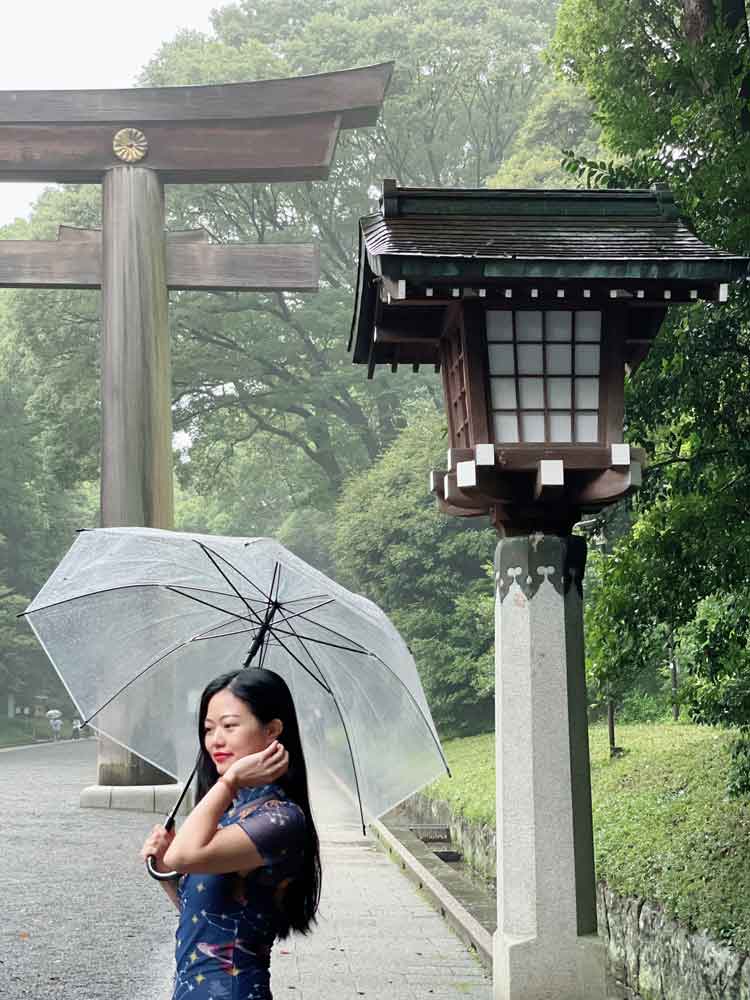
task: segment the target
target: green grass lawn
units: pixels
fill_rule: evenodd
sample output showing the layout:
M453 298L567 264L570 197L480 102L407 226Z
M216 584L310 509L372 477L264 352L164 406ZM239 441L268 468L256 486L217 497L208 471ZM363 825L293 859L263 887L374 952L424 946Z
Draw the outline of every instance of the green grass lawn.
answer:
M627 752L622 758L609 759L606 726L593 726L590 730L594 827L597 875L619 893L641 896L662 903L666 910L690 926L750 950L750 799L729 800L725 791L731 733L680 723L618 725L617 741ZM446 743L444 748L454 779L443 779L426 789L424 793L447 801L468 819L494 824L495 789L493 733Z

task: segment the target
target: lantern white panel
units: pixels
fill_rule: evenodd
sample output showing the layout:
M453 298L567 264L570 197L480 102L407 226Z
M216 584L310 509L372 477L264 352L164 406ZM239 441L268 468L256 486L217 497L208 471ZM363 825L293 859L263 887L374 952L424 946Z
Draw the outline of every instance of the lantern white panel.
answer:
M521 437L523 442L544 442L545 436L544 415L535 413L521 413Z
M544 409L544 380L541 378L521 378L519 382L520 408L525 409Z
M511 409L515 410L517 406L515 378L498 378L494 377L490 379L491 401L493 409Z
M551 310L546 313L546 322L545 339L548 341L568 341L572 340L572 315L571 311Z
M584 344L576 345L575 352L575 366L576 374L583 375L599 375L599 369L600 349L598 344L590 343Z
M581 409L598 409L599 403L599 378L576 378L575 395L575 407Z
M576 442L586 442L590 443L598 441L598 414L575 413L575 438Z
M488 344L490 375L513 375L515 371L514 349L512 344Z
M516 413L493 413L493 420L495 441L499 443L513 443L518 442L518 425Z
M557 413L552 411L549 415L550 441L555 442L572 442L572 427L571 412Z
M562 375L571 374L571 358L572 350L570 345L546 345L547 373L553 375Z
M572 404L571 401L571 378L566 378L552 377L547 380L548 399L550 408L559 409L570 409Z
M486 312L487 336L489 341L512 341L512 313L509 311L500 311L494 310Z
M516 327L516 339L519 341L542 341L542 315L541 311L534 311L521 311L517 312L515 317Z
M542 344L520 344L517 346L518 358L518 370L519 374L532 375L542 375L543 371L543 365Z
M584 310L576 312L575 335L577 341L599 341L601 338L601 312L597 311L589 311Z

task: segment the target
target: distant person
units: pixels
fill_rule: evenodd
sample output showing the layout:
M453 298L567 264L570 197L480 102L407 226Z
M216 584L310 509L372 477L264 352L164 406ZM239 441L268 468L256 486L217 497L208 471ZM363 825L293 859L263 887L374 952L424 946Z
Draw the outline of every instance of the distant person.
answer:
M79 739L81 735L81 722L77 717L72 720L72 738L75 740Z
M50 724L53 732L53 741L57 741L59 740L62 727L62 720L59 718L54 718L50 720Z
M201 696L198 722L199 754L196 805L176 834L156 825L140 850L143 860L151 857L157 871L183 873L176 883L164 881L162 885L179 911L173 1000L231 997L272 1000L269 970L272 944L292 931L307 933L316 919L321 885L319 842L310 809L306 769L295 708L286 682L272 671L257 668L221 675L208 685Z

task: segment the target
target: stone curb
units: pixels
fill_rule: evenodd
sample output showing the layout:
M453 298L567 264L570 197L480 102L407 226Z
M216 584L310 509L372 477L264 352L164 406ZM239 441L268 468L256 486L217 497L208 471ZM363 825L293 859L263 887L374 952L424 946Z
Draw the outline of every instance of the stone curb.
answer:
M397 838L390 830L377 820L370 820L369 827L391 857L395 857L406 875L423 891L433 905L466 945L475 950L482 963L491 969L493 961L493 937L441 883Z
M83 808L94 808L117 809L164 815L169 813L182 790L182 784L166 784L164 785L138 786L109 786L91 785L81 791L79 805ZM187 799L180 806L179 815L185 815L190 811Z

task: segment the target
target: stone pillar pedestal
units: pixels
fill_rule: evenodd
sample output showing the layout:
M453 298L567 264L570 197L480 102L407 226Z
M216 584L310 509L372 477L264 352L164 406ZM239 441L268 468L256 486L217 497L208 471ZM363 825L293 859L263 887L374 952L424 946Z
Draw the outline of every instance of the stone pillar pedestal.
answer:
M540 535L502 539L496 549L496 714L498 927L494 940L494 1000L605 1000L604 945L596 934L596 908L583 642L581 589L587 549L583 538Z

